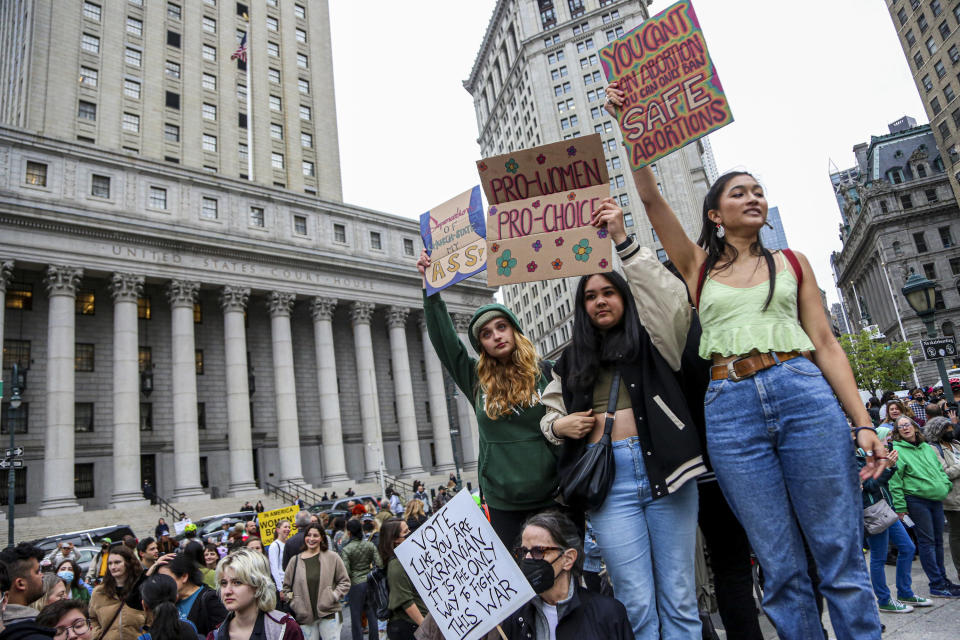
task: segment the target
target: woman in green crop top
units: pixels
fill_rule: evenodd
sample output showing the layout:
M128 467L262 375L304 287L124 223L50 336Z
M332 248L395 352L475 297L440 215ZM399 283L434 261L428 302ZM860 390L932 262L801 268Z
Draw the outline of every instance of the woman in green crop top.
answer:
M868 454L861 478L878 477L885 467L885 450L860 399L851 368L825 317L814 275L805 257L786 250L775 256L763 247L759 234L766 221L768 205L761 185L749 173L735 172L722 175L707 193L703 206L703 229L696 244L691 241L659 189L650 167L634 171L634 179L648 217L666 252L683 277L699 312L703 330L700 353L714 364L704 403L710 458L723 493L746 532L765 572L764 610L776 626L780 638L791 640L822 638L815 600L807 569L800 527L813 553L837 638L880 639L880 624L860 544L862 520L857 473L845 411L853 426L856 443ZM613 115L624 102L624 92L613 82L607 89L607 108Z

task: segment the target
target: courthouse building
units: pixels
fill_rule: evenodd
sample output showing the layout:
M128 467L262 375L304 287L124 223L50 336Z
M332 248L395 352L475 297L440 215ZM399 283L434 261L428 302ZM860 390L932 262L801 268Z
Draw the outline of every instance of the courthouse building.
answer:
M327 4L318 0L269 0L262 2L127 0L13 0L0 4L0 322L5 390L0 429L25 448L25 468L16 471L18 515L53 514L139 502L143 480L149 480L163 497L252 495L262 483L328 485L373 477L382 461L388 472L407 476L454 468L454 451L468 467L477 460L474 412L448 384L424 331L420 279L414 265L421 246L417 221L342 203ZM484 284L471 280L446 292L445 298L461 333L474 309L492 298ZM16 362L27 373L21 408L9 407L11 366ZM246 61L229 60L249 26Z

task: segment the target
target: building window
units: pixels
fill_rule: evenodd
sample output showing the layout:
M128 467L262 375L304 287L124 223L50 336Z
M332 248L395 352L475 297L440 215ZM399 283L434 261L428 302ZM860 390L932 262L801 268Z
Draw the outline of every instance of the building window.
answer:
M140 123L140 118L138 115L124 112L122 119L122 127L124 131L135 133L139 133Z
M908 46L912 48L916 44L916 39L912 31L913 30L908 30L905 34L905 38L908 44Z
M83 2L83 17L92 20L99 23L101 19L101 9L100 5L90 2Z
M917 70L920 70L923 65L924 60L922 54L918 52L914 54L913 59Z
M250 207L250 218L249 222L250 226L258 227L262 228L265 226L264 209L261 207Z
M202 19L202 29L208 33L215 34L217 30L216 20L212 18L204 16Z
M942 9L940 0L932 0L930 4L931 4L931 9L935 17L941 15Z
M310 121L312 117L312 111L311 107L304 105L300 105L299 110L300 120Z
M913 238L915 245L917 253L924 253L928 251L928 249L925 240L924 232L918 232L913 234Z
M949 37L950 29L946 22L947 21L942 21L938 27L941 36L945 41Z
M180 6L172 2L168 2L167 9L167 14L168 18L176 20L181 20L182 14Z
M249 151L247 143L239 143L238 148L238 153L241 163L245 165L248 164L249 158ZM245 119L244 122L245 125Z
M298 18L303 19L305 18L305 7L299 4L295 4L294 7L295 16Z
M308 56L304 54L297 53L297 65L299 68L306 69L308 68Z
M197 349L195 352L195 367L196 375L204 375L204 361L203 350Z
M74 465L75 475L75 481L74 494L77 499L87 499L95 497L94 476L94 463L82 463Z
M298 81L298 89L301 94L310 94L310 84L308 80L300 78Z
M47 164L37 162L27 161L26 168L25 183L36 186L47 186Z
M94 404L87 402L79 402L75 404L75 432L94 432Z
M381 236L380 232L372 231L370 233L370 244L372 249L378 250L382 250L382 243Z
M202 147L204 151L213 152L217 151L217 137L209 134L202 134Z
M181 46L181 34L175 31L169 30L168 29L166 41L167 45L179 49Z
M280 170L284 169L284 159L283 154L274 152L271 155L271 165L273 169Z
M315 164L311 161L302 161L302 167L303 175L307 177L315 177Z
M927 49L929 54L932 55L937 51L937 46L934 38L931 35L925 42L925 46Z
M80 100L78 104L78 118L92 121L96 121L96 117L97 105L87 101Z
M247 89L246 85L238 84L237 87L237 98L241 101L246 102L247 98Z
M134 67L140 68L142 63L142 52L136 49L130 48L129 47L125 49L125 63Z
M937 60L934 65L934 68L938 78L943 78L946 74L946 70L941 60Z
M202 85L205 90L213 91L217 91L217 80L216 76L207 73L203 73L202 78Z
M935 266L933 263L926 263L922 265L925 277L931 280L937 280L937 276Z
M267 47L268 53L273 56L279 57L280 53L279 52L279 44L272 42L268 42Z
M346 238L345 225L341 224L334 224L334 241L339 243L346 244Z
M404 255L409 256L414 256L415 249L413 240L405 237L402 241Z
M168 77L175 79L179 79L181 76L181 68L180 64L172 61L167 60L165 64L165 72Z
M273 68L268 68L268 77L271 82L279 84L281 81L280 70Z
M279 140L283 140L283 129L282 125L274 123L270 123L270 132L271 138Z
M198 429L206 429L207 424L206 421L205 403L197 403L197 415ZM204 463L206 459L205 457L201 459Z
M27 500L27 468L22 468L14 469L14 504L26 504ZM9 493L6 489L0 492L0 505L7 506L9 499ZM6 403L4 409L3 420L6 421ZM21 408L21 412L26 405L26 402ZM7 433L4 427L3 433ZM20 412L17 412L18 418Z
M80 71L80 80L81 84L91 87L96 87L98 83L98 71L92 68L81 66Z
M216 121L217 117L217 109L216 105L211 104L207 103L203 103L202 108L202 116L205 120Z
M294 233L298 235L307 235L307 221L306 216L300 215L293 215L293 221Z
M960 256L955 258L950 258L949 263L952 275L957 276L955 275L960 275Z
M951 85L947 84L943 88L945 100L946 98L947 103L951 102L955 97L955 93Z
M165 123L164 128L164 139L171 142L179 142L180 138L180 131L179 126L169 123Z
M165 94L165 105L166 107L178 110L180 109L180 95L174 92L166 91Z
M91 195L97 197L106 198L110 198L110 178L111 177L93 174L91 178Z
M151 301L150 296L142 296L137 299L138 315L138 319L150 320L152 316ZM144 348L145 347L141 347L141 352ZM145 348L149 349L149 347Z
M282 110L282 104L280 96L269 95L269 101L270 109L278 112Z
M141 84L135 80L125 79L124 82L124 95L127 97L139 100L141 93Z
M266 25L269 30L274 31L278 31L278 22L277 18L271 16L267 16L266 21Z
M3 369L11 369L14 364L24 369L29 368L31 361L31 342L28 340L5 339L3 346ZM27 298L29 304L22 307L12 307L8 306L8 308L19 308L29 310L32 308L32 290L29 290L30 297ZM7 300L8 304L11 300L8 296ZM30 285L19 285L22 287Z
M879 206L881 210L882 213L888 213L888 205L886 200L880 200L879 202ZM895 246L900 244L895 242Z
M203 59L213 62L216 62L217 58L216 52L216 48L212 46L204 44L202 47L202 55Z
M950 228L948 225L943 227L939 227L938 231L941 243L944 248L949 248L953 246L952 238Z
M301 134L301 143L302 147L307 148L313 148L313 138L312 134L303 132Z
M75 312L79 315L95 315L95 292L91 289L80 289L75 296Z
M131 34L138 37L142 37L143 28L143 24L141 20L132 17L128 17L126 21L126 31Z
M167 190L164 188L151 186L149 190L149 206L152 208L166 210L167 206Z
M81 40L81 50L95 54L99 54L100 42L99 38L91 34L83 33Z
M937 97L935 97L930 101L930 105L934 114L938 114L942 109L942 108Z
M583 0L568 0L568 6L570 10L570 14L571 18L576 18L582 15L585 11Z
M153 416L152 403L140 403L140 431L153 431Z
M95 369L95 349L94 344L88 343L75 343L75 371L86 372L93 372Z
M218 200L215 198L203 197L202 199L201 218L208 219L218 219Z

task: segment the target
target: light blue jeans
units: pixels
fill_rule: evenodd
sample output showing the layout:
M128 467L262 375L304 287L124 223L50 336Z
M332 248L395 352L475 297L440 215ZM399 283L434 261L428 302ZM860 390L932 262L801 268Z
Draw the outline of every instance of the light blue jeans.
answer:
M881 640L879 616L861 548L862 506L852 441L848 426L831 388L815 364L804 358L795 358L738 382L727 380L710 382L705 397L708 449L720 486L735 515L744 527L765 573L763 607L783 640L823 640L798 522L810 546L821 579L820 590L827 602L837 640Z
M873 588L879 604L888 604L891 599L891 593L887 583L885 571L885 563L888 553L888 545L891 541L897 548L898 552L896 567L896 583L898 599L909 598L913 597L911 572L915 551L915 547L901 521L896 521L889 528L882 532L866 538L870 551L870 569Z
M701 640L701 631L695 589L694 562L698 506L697 482L688 481L676 492L654 501L643 460L643 453L638 437L613 442L616 470L613 484L602 506L588 514L617 599L625 605L636 640Z

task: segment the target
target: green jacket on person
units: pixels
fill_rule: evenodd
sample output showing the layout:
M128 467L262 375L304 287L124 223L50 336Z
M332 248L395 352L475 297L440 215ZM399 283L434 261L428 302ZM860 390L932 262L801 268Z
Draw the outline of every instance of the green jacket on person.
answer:
M907 512L905 494L934 501L942 501L950 491L952 484L942 467L935 450L928 444L924 442L916 444L901 440L893 440L893 446L898 452L897 468L888 484L893 500L893 508L898 514Z

